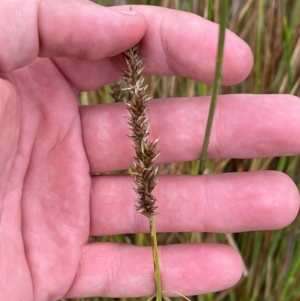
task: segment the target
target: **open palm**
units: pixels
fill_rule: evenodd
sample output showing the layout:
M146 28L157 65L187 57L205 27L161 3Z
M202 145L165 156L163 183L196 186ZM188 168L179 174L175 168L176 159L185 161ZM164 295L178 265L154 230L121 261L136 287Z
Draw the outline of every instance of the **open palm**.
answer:
M38 59L28 66L12 73L9 80L4 80L2 91L6 88L7 98L0 99L5 109L4 114L5 124L2 123L2 144L5 148L7 159L4 169L8 178L8 182L5 191L5 198L1 220L2 230L2 255L4 259L4 264L1 268L7 274L4 280L13 279L12 291L17 287L27 298L21 300L34 300L33 295L39 296L36 300L54 300L62 296L68 291L77 271L89 233L89 205L91 181L89 174L89 165L84 150L82 141L81 124L75 95L69 84L50 59Z
M135 198L132 178L124 176L113 177L105 176L90 178L90 172L126 169L131 163L133 152L126 127L126 107L120 104L78 108L76 92L94 89L117 79L121 73L123 61L118 54L134 45L142 39L142 56L146 58L145 73L152 74L185 76L208 83L212 82L217 40L217 25L190 14L152 7L133 7L144 14L128 15L84 1L47 2L35 0L22 11L24 18L16 17L18 0L0 10L10 12L16 19L15 26L9 26L1 38L9 37L7 47L0 55L1 78L0 83L1 122L0 141L1 156L0 201L0 300L56 300L65 296L143 296L154 292L153 269L150 249L127 245L104 243L87 244L88 236L148 232L148 220L134 211ZM158 231L201 231L230 232L276 228L284 226L293 220L299 207L299 197L296 187L287 176L275 172L218 175L205 177L162 177L155 193L158 199L159 213L157 220ZM220 98L209 153L211 157L247 157L288 155L300 153L300 141L291 139L299 127L300 100L289 96L228 95ZM167 246L159 248L164 289L189 295L223 289L235 283L241 275L242 265L239 255L227 246L208 244ZM209 99L185 99L157 100L149 103L151 127L150 134L161 138L159 146L162 152L157 163L186 161L198 158L205 125ZM224 84L233 84L243 80L253 64L250 49L235 35L228 31L224 59ZM274 122L270 125L268 117L275 115ZM180 24L185 24L184 31Z

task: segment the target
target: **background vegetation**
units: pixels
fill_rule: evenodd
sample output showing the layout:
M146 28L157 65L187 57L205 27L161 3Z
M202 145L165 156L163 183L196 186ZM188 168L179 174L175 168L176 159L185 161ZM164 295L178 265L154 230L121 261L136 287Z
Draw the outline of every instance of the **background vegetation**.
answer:
M300 1L288 0L231 0L227 27L233 31L248 43L253 51L255 59L254 67L249 77L241 84L221 89L220 94L227 93L288 93L299 96L300 92ZM248 271L247 275L233 289L206 295L192 297L192 300L203 301L230 301L241 300L256 301L260 300L273 301L300 301L300 215L291 226L278 231L252 232L235 234L231 236L214 233L165 233L159 235L159 244L166 244L184 242L200 242L204 241L224 243L233 243L229 240L234 239L241 253ZM261 170L279 170L288 174L300 189L300 156L293 157L282 157L247 160L228 159L208 161L209 173L216 173ZM195 96L210 95L211 87L185 78L148 76L147 80L149 85L149 93L152 98L162 98L178 96ZM219 0L209 0L181 1L177 0L113 1L98 0L98 3L106 6L122 4L143 4L163 6L179 10L189 11L216 22L219 20L218 10ZM109 86L105 86L96 91L81 93L79 97L81 104L86 105L111 102ZM187 162L178 164L171 164L160 166L159 174L196 174L198 162ZM97 237L90 240L120 242L130 242L140 245L149 245L148 235L142 234L134 235L121 235L110 237ZM69 299L75 301L107 301L112 299L95 297L83 299ZM147 298L139 298L134 300L147 300ZM184 298L173 298L179 301Z

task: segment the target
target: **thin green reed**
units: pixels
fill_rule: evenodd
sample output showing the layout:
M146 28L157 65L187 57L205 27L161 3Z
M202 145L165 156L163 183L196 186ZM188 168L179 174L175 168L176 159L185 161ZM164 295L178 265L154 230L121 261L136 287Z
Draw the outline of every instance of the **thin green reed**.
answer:
M225 33L227 21L228 4L228 0L222 0L219 5L220 23L217 55L215 72L211 98L210 105L207 122L206 126L205 133L200 159L200 165L198 170L198 174L203 174L205 169L207 154L213 122L216 105L219 88L221 83L223 79L222 74L222 68L223 58L225 39Z

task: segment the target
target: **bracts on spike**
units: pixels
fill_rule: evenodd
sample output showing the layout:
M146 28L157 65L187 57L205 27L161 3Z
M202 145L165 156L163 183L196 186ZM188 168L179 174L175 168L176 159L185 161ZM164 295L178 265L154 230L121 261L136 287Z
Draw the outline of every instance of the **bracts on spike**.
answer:
M149 122L147 116L148 110L146 105L149 98L146 92L147 87L143 86L144 79L141 75L143 68L143 60L138 56L139 46L138 44L124 53L126 62L127 68L123 76L123 78L127 86L124 90L128 91L130 95L130 101L124 101L130 114L128 118L128 126L132 133L128 137L133 141L135 152L134 162L132 166L134 179L136 186L134 189L139 196L137 201L136 210L149 218L151 216L156 214L155 198L152 194L153 189L157 183L156 176L158 168L154 163L159 154L156 148L158 143L158 139L152 142L149 141Z
M160 273L158 253L154 215L156 215L156 199L153 195L152 192L158 182L156 178L158 168L154 163L159 154L157 149L158 139L151 142L149 140L149 122L147 116L148 111L147 104L149 98L146 92L147 86L144 86L144 79L141 74L143 70L143 61L139 56L139 44L124 53L127 69L124 73L123 78L127 86L124 90L128 91L130 96L130 100L124 100L130 115L128 118L128 126L132 133L128 137L133 141L133 145L135 152L134 161L132 165L133 176L136 186L134 189L138 196L136 207L137 212L142 214L149 218L151 241L153 257L155 277L156 287L156 300L162 301L162 289Z

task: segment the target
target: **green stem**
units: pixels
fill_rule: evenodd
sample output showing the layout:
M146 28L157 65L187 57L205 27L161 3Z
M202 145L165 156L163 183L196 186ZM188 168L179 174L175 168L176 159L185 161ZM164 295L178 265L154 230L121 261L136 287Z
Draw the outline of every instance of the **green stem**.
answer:
M209 21L213 21L212 13L213 11L213 4L212 2L214 1L210 0L207 0L206 4L207 10L207 18Z
M155 275L156 289L156 300L158 301L162 301L162 288L160 271L159 262L158 249L157 244L157 240L155 224L154 216L152 214L149 219L150 226L151 240L152 252L153 256L154 268Z
M206 161L208 148L210 140L211 131L213 122L219 87L222 81L222 67L224 47L225 37L226 24L227 20L228 0L222 0L219 5L220 13L220 23L218 43L217 58L214 79L210 104L209 112L206 126L205 133L200 159L200 163L198 171L198 174L203 174L205 169L205 165Z
M288 24L288 21L286 17L284 17L283 20L283 26L284 36L285 46L284 53L283 55L287 70L288 79L287 92L290 94L293 86L292 80L293 76L292 75L291 56L291 30Z
M261 77L262 79L261 73L262 67L263 69L262 62L262 51L263 41L264 35L263 37L264 27L264 22L263 18L264 14L264 8L265 2L264 0L260 0L258 3L258 8L259 6L258 13L258 24L257 41L255 57L255 78L254 89L254 93L259 93L261 86Z

